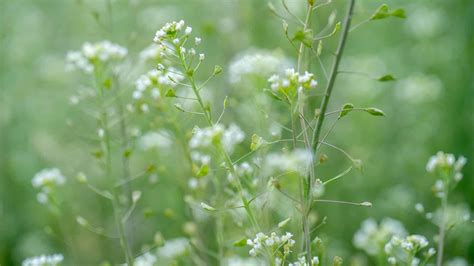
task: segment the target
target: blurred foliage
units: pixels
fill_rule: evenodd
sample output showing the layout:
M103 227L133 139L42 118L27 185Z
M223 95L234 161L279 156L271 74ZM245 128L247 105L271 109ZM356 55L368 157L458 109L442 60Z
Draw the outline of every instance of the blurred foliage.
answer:
M263 131L251 102L240 102L249 91L262 89L267 83L241 91L229 84L226 68L236 55L249 49L268 49L295 59L295 51L285 38L280 19L270 12L265 1L250 0L226 1L203 0L187 1L118 0L114 1L60 0L17 1L0 0L0 225L0 265L17 265L26 257L44 253L61 252L83 263L95 264L107 260L116 261L117 242L93 234L78 226L75 220L77 215L86 216L91 223L113 228L113 223L108 215L110 206L72 179L82 169L97 173L90 154L93 148L76 128L67 126L68 121L76 121L80 128L93 128L93 124L70 106L68 98L83 82L84 77L64 71L64 58L67 50L78 49L83 42L107 39L128 47L130 56L134 57L151 42L155 31L168 21L182 18L201 34L208 67L218 64L224 66L224 74L210 84L218 106L226 94L230 96L225 122L234 121L241 126L249 138L254 132ZM329 256L339 255L349 261L362 253L352 246L352 237L363 219L390 217L400 220L410 232L433 236L437 229L418 215L413 207L418 201L433 209L436 205L431 193L433 177L426 173L425 166L429 156L440 150L467 156L468 163L464 170L464 178L451 196L451 202L474 206L474 68L474 2L470 0L432 0L428 1L386 0L389 6L404 7L407 19L402 20L395 18L366 23L351 32L340 70L364 72L375 78L390 73L397 79L391 82L379 82L362 75L340 74L329 109L334 111L347 102L360 106L375 106L384 110L387 116L379 119L357 112L350 113L350 119L342 119L328 141L344 148L364 161L364 173L353 172L326 190L325 198L374 203L372 208L360 208L343 205L316 205L318 215L327 217L327 224L318 229L318 235L327 241ZM145 190L133 222L135 250L141 249L138 243L151 243L155 231L161 231L166 239L181 236L187 215L182 191L176 185L177 177L184 172L177 163L181 157L179 148L164 152L150 152L133 157L132 168L143 169L149 162L158 165L159 182L141 180L133 185ZM60 168L71 180L64 192L68 199L61 218L61 229L56 218L37 202L31 179L38 170L53 166ZM445 258L460 256L474 263L474 228L470 225L448 235ZM318 9L314 17L314 27L321 29L325 25L332 10L337 7L336 21L342 19L345 1L337 0L332 4ZM379 5L380 0L357 1L353 24L368 18ZM345 159L330 150L324 150L329 158L319 175L341 171ZM315 60L310 66L320 81L320 89L325 83L320 65ZM304 12L304 1L290 0L291 8L301 17ZM69 250L58 236L61 231L66 231L76 250ZM130 87L141 72L132 72L122 79ZM335 50L336 38L332 38L322 49ZM333 56L323 52L322 62L329 66ZM100 177L89 177L100 185ZM281 9L279 1L274 1L274 6Z

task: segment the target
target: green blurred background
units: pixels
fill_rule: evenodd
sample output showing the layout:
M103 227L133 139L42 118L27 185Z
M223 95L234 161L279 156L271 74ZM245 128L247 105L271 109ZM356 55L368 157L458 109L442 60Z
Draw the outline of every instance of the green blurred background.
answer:
M294 63L295 52L284 36L280 19L271 14L264 0L221 0L181 1L121 0L112 1L34 0L0 0L1 39L0 52L0 265L17 265L26 257L46 253L60 252L68 254L61 239L57 237L58 220L36 201L36 192L31 185L31 179L40 169L56 166L68 176L92 168L91 145L77 136L76 131L66 125L69 120L80 120L81 114L71 108L68 97L84 82L84 77L64 70L66 51L79 49L83 42L107 39L128 47L130 57L137 57L139 51L150 44L155 32L167 21L183 19L204 39L201 49L205 52L209 70L216 63L224 67L224 74L211 83L211 89L216 91L217 105L225 94L239 98L239 87L229 84L227 68L236 55L250 49L263 49L282 53ZM357 112L339 123L334 134L328 140L364 161L364 173L354 172L326 190L325 198L355 201L371 201L375 207L362 209L341 205L318 205L318 215L328 216L328 223L319 229L319 235L328 240L328 254L349 258L362 253L352 246L352 237L363 219L390 217L400 220L410 232L433 236L437 229L415 212L413 205L422 201L427 209L435 209L437 202L430 191L435 178L425 172L425 165L429 157L439 150L465 156L468 160L463 179L450 198L451 203L466 204L471 210L474 205L474 29L474 1L464 0L358 0L355 11L354 24L366 18L383 2L407 10L407 19L392 18L365 24L351 32L340 69L365 72L374 77L391 72L398 79L394 82L381 83L356 75L340 75L330 107L333 111L347 101L359 106L375 106L385 111L387 117L378 119ZM182 226L186 219L182 191L174 186L173 176L180 173L175 159L180 157L178 150L163 154L150 152L139 156L146 162L155 160L163 166L159 183L151 185L144 181L135 185L147 187L137 215L151 209L155 215L135 219L135 243L152 242L155 231L161 231L166 239L182 235ZM64 188L68 207L61 219L64 229L77 245L78 263L95 264L107 260L117 263L117 243L84 230L75 223L75 215L84 215L95 224L106 224L110 218L110 205L73 182ZM474 264L474 229L471 223L449 233L445 257L461 256ZM336 0L332 4L318 10L314 17L314 27L319 30L324 26L332 10L337 9L337 21L343 18L346 0ZM239 110L239 101L231 102L231 110L225 119L240 124L248 137L257 130ZM345 164L343 158L327 150L330 160L323 173L341 171ZM298 16L304 16L304 0L288 0L290 6ZM315 61L311 68L320 80L320 89L325 83L319 65ZM141 71L135 71L124 78L130 89ZM131 164L136 170L146 164L137 159ZM328 68L332 57L326 53L322 57ZM337 37L325 44L334 51ZM174 210L173 217L162 215L166 209ZM93 132L93 127L84 122L84 127ZM281 3L275 0L274 5L281 11ZM264 85L246 90L260 90Z

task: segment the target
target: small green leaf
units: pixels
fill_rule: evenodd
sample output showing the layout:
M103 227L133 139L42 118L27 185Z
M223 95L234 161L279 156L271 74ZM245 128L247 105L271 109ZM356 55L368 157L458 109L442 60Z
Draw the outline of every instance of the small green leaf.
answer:
M198 172L196 173L197 177L202 177L207 175L209 171L209 166L207 164L203 164L205 165L202 165Z
M382 82L393 81L397 79L393 76L394 75L389 74L387 74L382 76L378 78L377 79L377 80Z
M217 75L221 73L223 70L223 68L221 66L217 65L215 65L213 75Z
M355 168L361 172L363 172L363 164L362 160L358 159L354 159L352 162L354 166L354 168Z
M278 223L278 227L281 228L285 227L289 222L291 219L291 217L288 218Z
M180 111L185 112L187 112L182 108L181 104L177 103L178 104L174 104L174 107Z
M387 4L382 4L375 12L370 18L370 20L375 20L382 19L386 18L390 16L390 13L388 12L389 8Z
M166 93L165 96L168 97L176 97L175 91L173 89L169 89Z
M112 81L109 77L109 79L106 79L103 83L103 84L106 89L110 89L112 86Z
M404 18L402 19L406 18L405 10L401 8L397 9L393 11L392 10L391 16L400 18Z
M376 116L385 116L385 113L381 110L376 108L370 107L363 110L370 114Z
M339 116L338 119L339 119L345 116L352 111L354 107L353 104L349 103L347 103L342 107L342 111L341 111Z
M223 102L223 105L224 109L227 108L228 104L228 97L226 96Z
M299 30L297 31L296 31L292 39L293 40L299 41L303 43L305 46L310 47L311 47L313 39L313 34L311 30L307 30L303 31L304 30Z
M217 211L217 209L203 202L200 203L200 204L203 209L209 211Z
M253 134L252 137L252 141L250 146L250 150L253 151L257 150L261 145L265 144L265 140L261 137L255 134Z
M316 54L318 55L316 56L320 56L322 52L323 46L322 41L321 39L318 43L317 50Z
M242 247L246 246L247 241L247 237L246 239L245 237L241 239L233 242L233 246L238 247Z

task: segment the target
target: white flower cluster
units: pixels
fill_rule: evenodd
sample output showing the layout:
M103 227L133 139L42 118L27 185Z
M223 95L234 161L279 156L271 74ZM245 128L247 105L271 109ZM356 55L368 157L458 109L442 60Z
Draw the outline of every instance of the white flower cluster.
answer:
M276 74L271 76L268 81L271 85L271 89L276 92L282 91L286 94L293 94L298 91L305 89L311 89L317 86L318 82L314 79L314 75L312 73L306 72L303 74L298 73L292 68L285 70L285 75L282 77Z
M319 265L319 258L316 256L314 256L311 260L311 264L308 264L306 261L306 257L304 256L302 256L297 259L299 260L292 263L289 263L288 266L315 266Z
M52 255L43 255L35 257L28 258L26 259L22 262L22 266L55 266L60 265L60 264L64 259L63 255L61 254L54 254Z
M185 24L185 23L182 19L178 22L175 21L167 23L159 30L155 33L155 36L153 40L155 42L161 43L162 41L169 40L173 40L178 37L179 33L184 29L184 32L185 35L189 35L192 31L192 28L188 26L189 27L184 28Z
M389 256L388 261L389 264L393 265L399 262L407 262L408 258L410 258L412 265L419 265L420 259L415 256L417 252L429 245L428 240L423 235L414 235L410 235L404 238L401 238L397 236L393 236L389 242L385 245L384 249L385 253ZM430 248L425 254L426 257L432 257L436 252L434 248Z
M164 148L168 148L172 144L171 137L170 133L166 131L162 130L161 131L155 132L149 132L140 137L139 141L138 139L139 147L143 150L157 149Z
M163 57L172 54L185 61L187 55L192 57L196 55L196 51L193 47L187 50L184 46L192 31L192 29L189 25L185 27L185 23L182 19L178 22L174 21L169 23L166 23L161 29L157 31L153 40L155 43L159 44L160 49L164 50L159 54ZM199 45L202 40L198 37L194 37L194 45ZM199 62L204 61L205 55L203 54L199 54Z
M190 246L189 244L189 240L186 238L176 238L172 239L166 240L164 246L160 247L157 251L158 256L161 258L175 258L184 255L188 250Z
M66 179L61 173L59 169L55 168L51 169L44 169L39 172L33 177L32 182L33 187L42 189L40 193L38 193L37 198L40 203L45 204L48 202L48 196L56 186L64 185Z
M453 154L447 154L439 150L435 156L431 156L426 166L426 170L431 173L439 171L445 172L453 176L454 181L459 182L463 177L461 171L465 164L466 164L467 160L464 156L459 156L457 160Z
M153 43L140 52L139 57L142 62L145 62L150 61L155 63L160 62L163 57L165 56L165 52L166 50L163 46Z
M134 265L137 266L151 266L155 265L156 262L157 264L157 257L149 252L146 252L146 253L138 257L134 260Z
M251 77L260 77L264 78L268 77L272 73L278 73L283 71L285 67L289 66L289 61L280 54L268 51L263 50L261 51L255 51L245 52L236 56L234 60L230 63L229 68L229 79L231 83L236 84L241 83L247 81Z
M244 140L245 136L244 132L236 125L232 123L227 129L223 125L217 124L212 127L202 128L195 127L193 131L193 135L189 142L190 149L208 148L220 142L221 144L228 153L232 153L235 147L235 145L240 143Z
M267 172L273 173L278 171L285 172L297 172L302 175L306 174L309 166L310 166L313 156L312 152L308 150L304 149L296 149L289 153L271 153L266 156L265 165Z
M176 87L178 82L182 81L183 77L178 71L172 68L167 69L169 70L161 70L155 69L151 70L145 74L140 76L135 83L135 89L133 93L133 99L138 100L143 99L144 93L148 92L153 100L159 99L161 95L160 89Z
M106 62L117 59L122 59L126 56L128 52L126 48L108 41L102 41L95 43L84 43L81 50L68 52L66 57L67 65L68 69L78 69L83 71L89 73L93 72L95 63L98 62L106 63Z
M247 245L252 247L249 252L250 256L255 256L268 247L271 250L277 250L281 248L283 249L283 254L286 256L291 253L291 249L295 244L295 240L292 239L293 235L287 231L284 235L279 236L273 231L269 236L259 231L254 239L247 239Z
M234 169L237 176L241 176L248 175L252 174L253 170L252 166L247 162L242 162L244 163L234 165ZM235 178L234 177L230 172L228 175L228 180L231 181Z
M373 256L381 253L384 245L390 240L390 238L394 236L403 237L407 235L407 233L402 223L396 220L389 218L383 219L379 226L374 219L369 218L363 221L360 229L356 232L354 236L353 241L354 246L365 251L368 254Z

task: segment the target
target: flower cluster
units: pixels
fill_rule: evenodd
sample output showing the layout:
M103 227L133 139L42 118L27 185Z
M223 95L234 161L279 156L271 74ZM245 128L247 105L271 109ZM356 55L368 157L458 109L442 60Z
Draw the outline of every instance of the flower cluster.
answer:
M401 238L397 236L393 236L389 242L385 245L384 249L385 253L389 256L388 260L389 264L393 265L399 262L411 263L408 265L418 265L420 259L415 256L418 252L429 245L428 240L423 235L410 235L404 238ZM425 254L426 259L434 255L436 252L434 248L430 248Z
M354 236L353 241L354 246L365 251L368 254L374 256L381 253L384 246L393 236L402 237L406 236L407 232L401 222L390 218L386 218L378 225L376 221L372 219L366 219L362 224L361 228L356 232Z
M40 193L38 193L37 198L40 203L45 204L48 202L49 196L56 186L59 186L65 184L65 177L61 173L59 169L54 168L50 169L45 169L39 172L33 177L32 182L33 187L42 189Z
M51 255L43 255L35 257L25 259L22 263L22 266L55 266L60 265L60 263L64 260L64 256L61 254L55 254Z
M461 171L465 164L466 164L467 160L464 156L460 156L457 160L453 154L447 154L441 151L438 152L438 153L430 158L426 166L426 170L430 173L435 173L441 178L436 181L433 187L433 191L437 197L442 198L451 187L451 180L455 180L455 184L460 181L463 177Z
M311 259L311 263L310 264L306 262L306 257L304 256L302 256L298 258L298 260L292 263L289 263L288 266L315 266L319 265L319 258L316 256L315 256Z
M280 54L268 51L262 50L264 51L256 51L246 52L242 54L237 55L234 60L230 63L229 68L229 79L231 83L236 84L243 83L252 77L265 78L271 74L280 72L284 70L284 67L289 65L288 60Z
M306 174L309 166L311 162L313 155L311 151L303 149L296 149L289 153L271 153L266 156L265 165L267 172L273 173L277 171L286 172L297 172L302 175Z
M259 231L254 239L247 239L247 245L252 247L249 252L250 256L255 256L267 248L273 251L276 250L282 249L285 257L291 253L291 249L295 244L295 240L292 239L293 235L287 231L284 235L279 236L273 231L269 236Z
M291 96L297 94L295 93L304 89L311 89L317 86L318 82L314 79L314 75L312 73L306 72L303 74L298 73L292 68L285 70L285 75L282 77L276 74L271 76L268 80L270 84L271 88L274 92L280 92L285 95L289 95Z
M105 63L113 60L122 59L126 56L128 52L126 48L108 41L103 41L95 43L84 43L81 50L68 52L66 57L67 65L69 69L78 69L83 71L87 73L92 73L97 62Z
M155 265L156 262L157 264L157 257L149 252L146 252L146 253L138 257L134 260L134 265L137 266L151 266Z
M174 21L172 22L166 23L161 29L157 31L153 40L154 42L158 42L159 43L166 40L175 40L175 38L179 37L179 33L184 29L185 23L182 19L178 22ZM186 27L184 31L185 35L187 35L191 33L192 32L192 28L188 26L189 27Z
M232 123L227 129L223 125L217 124L212 127L202 128L195 127L193 131L193 135L189 142L190 149L206 148L210 148L212 146L220 143L223 147L228 153L232 153L236 145L240 143L244 140L245 136L244 132L236 125Z
M137 100L143 100L145 94L149 94L150 98L154 100L158 100L161 96L167 89L176 87L178 83L183 79L183 76L176 70L172 68L166 69L163 68L159 70L155 69L151 70L145 74L141 75L135 82L135 89L133 93L133 99Z

